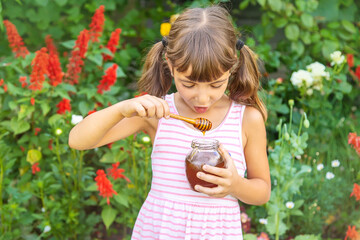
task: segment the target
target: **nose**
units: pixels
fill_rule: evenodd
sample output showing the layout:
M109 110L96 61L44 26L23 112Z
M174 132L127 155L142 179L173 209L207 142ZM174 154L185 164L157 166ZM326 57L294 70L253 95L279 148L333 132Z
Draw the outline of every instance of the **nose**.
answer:
M207 106L209 102L210 97L208 93L205 88L199 88L198 91L197 97L197 101L198 105L203 106Z

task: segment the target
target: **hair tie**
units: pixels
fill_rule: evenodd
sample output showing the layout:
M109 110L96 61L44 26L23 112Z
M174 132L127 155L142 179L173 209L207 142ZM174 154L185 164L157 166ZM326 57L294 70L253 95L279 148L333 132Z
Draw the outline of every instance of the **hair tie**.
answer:
M162 43L164 47L167 47L168 43L168 42L166 37L163 37L162 39Z
M236 49L240 51L245 44L244 43L244 42L239 39L238 39L236 43Z

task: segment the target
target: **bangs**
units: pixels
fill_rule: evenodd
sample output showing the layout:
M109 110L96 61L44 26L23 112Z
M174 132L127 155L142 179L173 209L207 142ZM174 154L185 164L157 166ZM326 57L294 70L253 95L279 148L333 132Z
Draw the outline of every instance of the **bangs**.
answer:
M177 40L175 44L174 48L178 50L176 55L180 57L174 61L174 66L180 72L185 72L191 67L191 74L187 78L196 82L209 82L219 78L227 71L232 68L235 63L237 62L235 54L235 49L229 48L228 41L227 39L221 39L221 36L214 36L210 35L211 31L205 27L182 35L184 37Z

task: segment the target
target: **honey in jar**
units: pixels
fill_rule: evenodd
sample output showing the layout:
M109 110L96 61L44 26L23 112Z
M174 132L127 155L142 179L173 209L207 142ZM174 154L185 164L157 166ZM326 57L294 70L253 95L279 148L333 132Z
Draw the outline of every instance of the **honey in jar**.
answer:
M186 175L192 189L197 191L194 189L195 185L200 185L206 187L212 188L218 185L204 181L200 179L196 176L199 171L209 174L210 173L205 172L202 168L205 164L216 167L225 168L225 162L218 150L219 144L219 140L209 139L194 139L191 144L192 149L187 156L185 162Z

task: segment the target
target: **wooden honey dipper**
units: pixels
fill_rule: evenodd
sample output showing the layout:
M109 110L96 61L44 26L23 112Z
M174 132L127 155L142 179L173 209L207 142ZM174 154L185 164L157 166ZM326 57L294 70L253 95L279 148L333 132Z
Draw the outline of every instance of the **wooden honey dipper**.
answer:
M191 124L196 128L203 132L205 135L205 131L209 131L212 127L212 124L208 119L204 118L198 118L194 119L181 116L173 114L170 114L170 117L173 118L187 122Z

